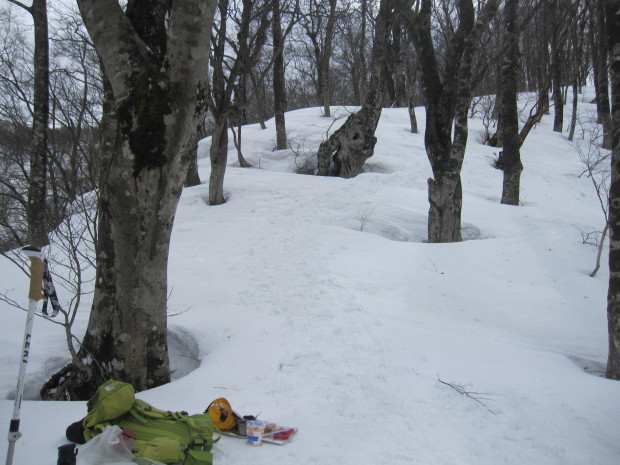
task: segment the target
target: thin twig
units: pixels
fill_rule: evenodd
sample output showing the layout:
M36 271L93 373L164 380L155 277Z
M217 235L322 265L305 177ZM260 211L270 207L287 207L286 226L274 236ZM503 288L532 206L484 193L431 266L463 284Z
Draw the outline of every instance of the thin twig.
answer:
M475 401L484 407L488 411L494 415L497 414L489 408L483 401L492 401L494 400L483 396L487 396L492 395L488 393L484 393L469 391L466 389L472 385L464 385L448 382L442 381L438 374L438 381L443 384L449 386L460 394L465 396Z

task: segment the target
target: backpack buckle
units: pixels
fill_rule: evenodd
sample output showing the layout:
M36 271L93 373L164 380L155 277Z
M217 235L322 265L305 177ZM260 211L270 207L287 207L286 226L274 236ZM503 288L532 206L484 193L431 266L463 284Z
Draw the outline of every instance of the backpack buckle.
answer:
M196 438L191 442L192 449L204 451L204 450L206 443L204 439L200 438Z

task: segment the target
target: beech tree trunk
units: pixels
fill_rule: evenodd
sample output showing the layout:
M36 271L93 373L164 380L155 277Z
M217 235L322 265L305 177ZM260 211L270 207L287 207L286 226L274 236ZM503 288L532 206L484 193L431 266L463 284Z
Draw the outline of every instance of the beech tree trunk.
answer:
M384 86L383 75L385 68L389 35L391 30L390 23L393 17L392 10L392 0L381 0L378 14L373 47L372 69L369 91L366 96L362 108L357 113L350 115L343 125L321 144L317 153L318 167L317 174L325 176L338 176L346 178L354 177L362 172L365 161L373 155L375 145L377 140L374 134L382 111Z
M610 233L609 262L610 272L607 309L608 318L609 350L606 377L611 379L620 380L620 0L609 0L606 5L607 37L609 49L612 92L612 114L611 123L612 145L611 172L611 182L609 194L609 217Z
M503 60L501 73L502 77L501 100L502 128L501 126L503 149L501 155L501 164L504 172L501 204L519 205L520 187L520 176L523 169L520 157L519 123L517 101L517 83L519 67L519 52L517 22L518 0L506 0L504 13L505 17L505 53Z
M472 74L471 69L474 50L480 38L499 6L499 0L489 0L480 11L476 21L473 0L458 0L456 4L458 13L458 27L449 43L445 56L444 69L440 72L437 58L435 53L431 28L433 0L422 0L421 5L411 0L400 0L398 4L416 48L420 62L426 111L425 147L434 176L428 180L429 200L428 243L455 242L462 240L461 229L462 190L460 176L467 140L467 119L472 90Z
M99 211L99 235L96 249L97 269L94 299L87 331L79 354L80 363L67 366L53 378L57 383L56 389L48 383L41 394L58 398L88 398L103 379L114 378L129 382L139 391L167 383L170 378L167 345L166 299L167 295L167 267L169 244L176 208L186 176L188 158L203 120L207 88L209 41L216 0L198 1L140 0L130 1L124 12L116 0L79 0L78 5L84 21L102 61L113 92L116 129L112 153L102 170Z

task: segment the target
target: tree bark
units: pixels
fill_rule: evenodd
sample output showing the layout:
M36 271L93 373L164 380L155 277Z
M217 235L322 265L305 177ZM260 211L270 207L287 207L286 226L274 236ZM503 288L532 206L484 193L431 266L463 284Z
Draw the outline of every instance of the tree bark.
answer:
M523 169L520 157L519 123L517 101L517 83L519 67L519 52L517 22L518 0L506 0L504 13L505 17L505 54L503 58L502 71L501 102L502 125L501 130L502 134L503 148L501 155L501 164L504 172L501 204L519 205L520 187L520 176Z
M170 378L167 345L166 301L167 297L167 265L170 237L176 209L185 179L189 154L203 120L207 87L209 40L216 0L173 2L165 0L145 2L130 0L125 13L115 0L79 0L78 5L86 26L100 56L112 88L117 125L113 154L102 169L100 200L99 235L96 249L97 271L94 299L87 331L80 350L81 366L64 368L65 377L54 395L88 397L103 379L114 378L130 382L139 391L167 383Z
M385 69L388 43L391 30L390 24L393 18L392 9L392 0L381 0L376 23L375 38L373 46L372 71L369 91L365 98L362 109L348 118L343 125L321 144L317 153L318 167L317 174L325 176L338 176L346 178L354 177L362 172L365 161L373 155L375 145L377 140L374 134L382 111L383 95L384 88L383 73Z
M227 117L221 117L216 121L216 125L211 140L210 152L211 170L209 185L209 205L220 205L225 203L223 184L225 171L227 162L228 142L228 122Z
M288 144L286 131L285 112L287 107L285 81L284 54L284 42L281 27L281 21L280 0L273 0L272 32L274 53L273 68L273 83L275 123L276 131L276 150L284 150L288 148Z
M620 0L608 0L606 7L607 33L608 47L611 65L612 105L611 133L612 137L611 180L609 195L609 218L610 232L609 265L610 272L607 311L608 318L609 350L606 377L610 379L620 380Z
M198 145L199 137L196 137L195 143L193 145L190 156L188 158L188 165L186 178L184 184L185 187L191 187L200 185L201 181L198 170Z
M409 101L408 110L409 117L410 123L410 132L415 134L419 133L417 120L415 112L415 97L413 93L411 93L408 100Z
M405 48L402 37L402 23L397 20L393 27L394 56L395 60L394 69L394 81L395 101L389 103L395 103L395 107L407 107L409 103L407 96L406 79L406 63Z

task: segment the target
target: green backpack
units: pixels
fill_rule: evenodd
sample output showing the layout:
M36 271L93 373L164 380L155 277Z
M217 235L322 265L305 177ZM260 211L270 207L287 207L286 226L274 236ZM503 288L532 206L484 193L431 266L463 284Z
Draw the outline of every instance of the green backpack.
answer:
M83 421L84 436L87 441L100 434L106 426L113 425L129 429L135 434L135 444L132 451L134 455L165 463L181 463L185 465L212 465L213 457L211 451L214 441L213 437L215 429L209 414L188 415L184 412L173 412L160 410L143 401L135 398L135 390L131 384L113 380L109 380L100 386L94 395L87 403L88 413Z

